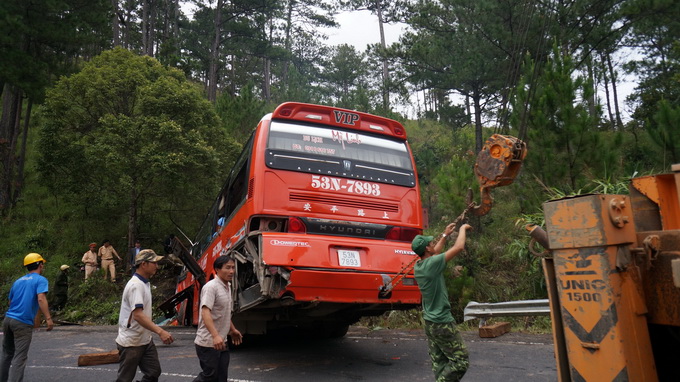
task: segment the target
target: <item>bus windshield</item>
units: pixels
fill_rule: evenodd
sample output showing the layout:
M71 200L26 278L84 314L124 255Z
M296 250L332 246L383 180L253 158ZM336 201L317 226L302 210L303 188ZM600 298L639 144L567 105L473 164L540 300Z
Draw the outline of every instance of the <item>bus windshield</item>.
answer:
M417 184L408 148L405 142L378 135L371 135L327 126L275 121L271 121L266 154L266 165L271 168L343 177L413 187Z

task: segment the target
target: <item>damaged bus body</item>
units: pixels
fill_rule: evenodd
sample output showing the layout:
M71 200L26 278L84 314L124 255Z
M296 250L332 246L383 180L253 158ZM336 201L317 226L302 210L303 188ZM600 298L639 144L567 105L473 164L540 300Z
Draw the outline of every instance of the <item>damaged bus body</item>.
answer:
M182 259L186 266L170 304L177 309L179 324L194 325L198 322L200 287L213 276L212 263L217 256L225 254L236 258L237 274L233 285L234 303L234 324L244 333L262 334L271 329L291 326L311 329L332 337L343 336L349 326L363 316L378 315L391 310L412 309L420 304L420 295L412 273L407 273L398 285L390 285L390 293L381 293L394 277L415 258L409 244L415 235L422 233L423 223L420 195L414 161L403 126L394 120L343 109L299 103L284 103L261 120L230 173L228 179L209 212L191 248L187 250L178 239L174 239L171 250Z

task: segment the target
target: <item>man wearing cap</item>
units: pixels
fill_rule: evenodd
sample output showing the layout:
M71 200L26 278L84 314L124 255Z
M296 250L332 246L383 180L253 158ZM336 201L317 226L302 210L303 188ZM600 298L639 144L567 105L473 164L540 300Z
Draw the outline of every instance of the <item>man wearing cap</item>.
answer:
M101 259L101 266L104 271L104 279L107 280L107 273L110 273L111 282L116 282L116 275L115 264L113 259L114 255L120 261L122 260L115 249L111 246L110 241L105 239L102 246L99 248L98 255Z
M154 333L158 335L164 344L171 344L174 340L171 334L161 328L152 321L152 298L149 278L157 272L158 266L157 262L163 258L150 249L139 251L135 259L136 272L126 285L123 293L119 316L119 326L116 341L119 352L119 366L117 382L129 382L134 379L138 366L144 376L141 380L147 382L157 381L161 373L161 368L156 348L152 339Z
M204 285L201 291L201 305L198 329L196 333L195 343L196 351L202 371L192 382L227 381L230 356L227 340L227 336L231 336L234 345L239 345L242 340L242 335L235 327L231 319L233 304L231 292L231 284L235 271L235 263L233 258L224 255L218 257L213 264L216 277Z
M436 239L431 236L416 235L412 243L412 250L421 257L414 267L415 278L422 295L423 316L425 323L425 330L428 340L428 349L431 359L436 382L451 381L461 381L469 366L468 353L453 318L444 276L447 262L464 250L467 230L471 229L470 224L464 224L460 227L457 239L452 247L442 253L447 237L454 231L455 223L447 225L443 234Z
M67 302L68 296L68 270L70 267L65 264L60 266L60 272L56 280L53 293L54 293L54 297L52 307L56 311L61 311L65 306Z
M89 249L83 256L81 260L85 265L85 281L96 271L97 267L97 253L95 250L98 243L89 243Z
M38 310L46 317L47 331L53 330L53 322L49 312L49 308L46 296L48 289L48 280L42 276L45 261L40 254L30 253L24 257L24 264L28 273L15 281L10 289L9 296L10 303L3 322L2 357L0 367L0 381L22 381L32 336L33 328L39 326Z

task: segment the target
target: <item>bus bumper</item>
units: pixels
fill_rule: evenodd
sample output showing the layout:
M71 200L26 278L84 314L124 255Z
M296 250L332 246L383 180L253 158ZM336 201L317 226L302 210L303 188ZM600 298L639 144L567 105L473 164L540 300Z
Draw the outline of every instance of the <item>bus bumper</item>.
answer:
M286 288L284 294L291 293L296 301L316 301L342 303L396 304L418 305L421 301L421 296L417 286L400 284L393 289L389 298L380 298L381 288L384 284L382 275L373 273L360 273L344 271L333 271L298 268L291 269L290 282ZM407 282L412 282L410 277Z

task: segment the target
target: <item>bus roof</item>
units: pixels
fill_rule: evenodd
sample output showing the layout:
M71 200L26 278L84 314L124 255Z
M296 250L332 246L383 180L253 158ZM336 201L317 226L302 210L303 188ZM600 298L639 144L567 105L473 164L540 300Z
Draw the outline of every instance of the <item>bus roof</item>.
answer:
M277 119L294 120L320 123L336 127L353 129L369 133L385 135L403 140L406 140L406 132L403 126L398 122L394 120L365 113L334 107L294 102L287 102L278 106L272 114L271 119Z

